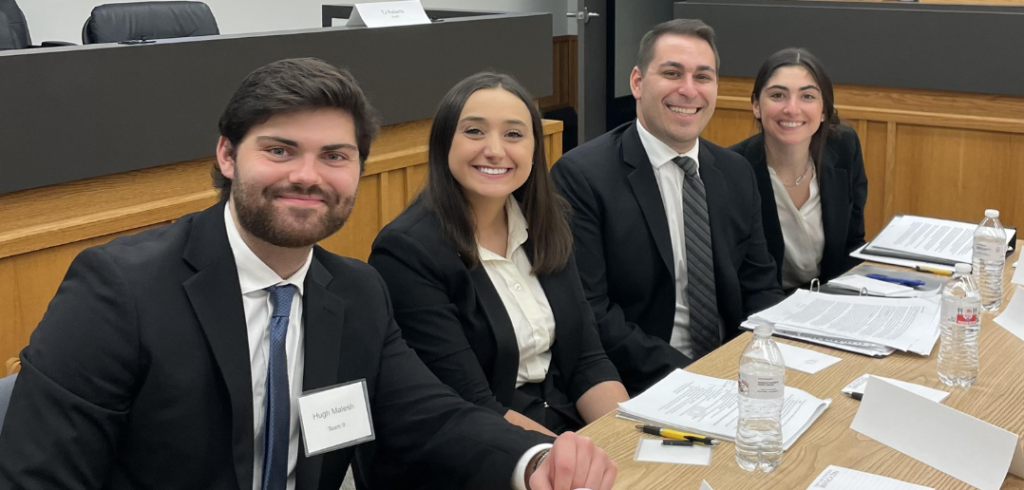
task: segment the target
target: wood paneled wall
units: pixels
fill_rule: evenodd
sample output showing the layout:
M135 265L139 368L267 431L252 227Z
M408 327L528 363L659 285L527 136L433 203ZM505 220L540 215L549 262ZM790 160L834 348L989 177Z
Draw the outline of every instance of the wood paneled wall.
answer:
M1014 97L843 85L835 87L836 105L842 120L856 130L861 140L869 186L865 218L868 239L873 238L895 213L907 213L980 223L986 208L1000 209L1003 224L1014 226L1024 225L1024 97ZM750 104L751 78L723 78L720 82L716 112L702 136L720 145L733 145L757 131Z
M0 196L0 362L15 357L28 342L30 334L40 320L72 260L83 249L104 243L118 236L131 234L168 223L185 214L201 210L217 202L217 193L210 187L211 158L154 168L13 193ZM430 119L386 127L375 144L361 181L355 207L344 229L320 243L326 248L339 254L365 260L378 231L399 214L418 192L426 179L427 147ZM549 164L562 155L562 122L544 121L544 140Z
M577 36L572 35L554 36L553 41L553 55L552 59L553 65L553 94L537 100L542 111L547 111L570 107L576 110L577 102L577 75L578 71L577 56Z

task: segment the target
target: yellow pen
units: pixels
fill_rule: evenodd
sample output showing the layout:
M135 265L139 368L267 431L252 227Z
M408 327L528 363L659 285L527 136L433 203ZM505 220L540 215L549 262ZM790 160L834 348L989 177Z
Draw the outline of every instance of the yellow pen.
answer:
M656 435L670 439L681 440L687 440L706 445L717 445L718 441L707 436L653 426L647 425L638 425L636 428L647 434Z
M915 266L915 270L922 272L927 272L938 275L947 276L952 276L951 272L941 269L925 266Z

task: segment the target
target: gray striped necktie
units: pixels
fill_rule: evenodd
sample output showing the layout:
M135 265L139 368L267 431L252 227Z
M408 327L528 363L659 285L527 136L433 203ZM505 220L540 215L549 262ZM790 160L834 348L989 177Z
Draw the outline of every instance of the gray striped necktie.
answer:
M690 319L689 325L695 360L702 357L722 344L721 329L721 321L717 307L710 227L705 188L697 171L697 164L691 157L679 156L672 161L684 171L685 177L682 189L686 262L688 281L687 291Z

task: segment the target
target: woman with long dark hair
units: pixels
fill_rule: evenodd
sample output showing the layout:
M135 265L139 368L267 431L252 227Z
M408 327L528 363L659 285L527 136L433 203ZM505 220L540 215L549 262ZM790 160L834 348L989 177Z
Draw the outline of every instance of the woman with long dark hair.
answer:
M756 76L751 97L753 113L761 129L759 133L729 148L746 157L755 170L762 200L762 220L769 251L776 261L783 289L794 289L818 277L823 283L849 270L859 262L848 254L864 244L864 210L867 194L867 182L859 139L853 129L841 123L835 108L832 83L820 61L805 49L789 48L775 53L764 62Z
M479 72L456 85L441 102L430 133L427 187L407 209L379 233L368 262L379 271L390 291L396 320L407 342L437 376L467 400L491 409L516 425L551 434L576 429L615 409L628 396L601 345L592 311L584 295L572 253L572 237L566 214L568 206L556 193L548 173L540 115L527 92L511 76Z

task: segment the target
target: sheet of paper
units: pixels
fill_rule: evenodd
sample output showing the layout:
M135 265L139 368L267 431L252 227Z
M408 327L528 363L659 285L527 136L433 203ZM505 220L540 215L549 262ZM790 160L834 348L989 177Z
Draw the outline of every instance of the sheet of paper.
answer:
M950 394L949 392L931 388L917 384L889 378L867 374L865 374L842 389L842 392L846 394L859 393L863 394L865 386L869 377L880 379L908 390L935 402L940 403L944 401Z
M667 446L662 444L662 439L640 438L635 457L635 461L696 465L706 466L710 464L712 447L696 444L692 446Z
M777 343L782 353L786 367L810 374L814 374L842 360L836 357L782 343Z
M867 245L865 245L850 253L850 256L858 259L880 263L900 266L912 268L916 266L924 266L953 273L955 267L934 262L904 259L892 257L882 256L871 254L864 251Z
M831 295L798 290L777 305L755 314L750 318L786 327L791 330L874 343L905 351L911 350L923 337L928 338L936 332L938 305L934 302L919 298L900 299Z
M628 401L619 404L619 416L632 420L694 432L729 441L734 441L737 426L738 412L738 394L737 381L709 377L677 369L643 393ZM799 437L830 404L831 400L821 400L800 389L785 386L782 420L784 450L788 450Z
M702 480L702 483L699 489L700 490L713 490L711 486L705 481L707 480Z
M831 465L822 472L808 488L808 490L862 490L866 489L879 490L934 490L930 487L913 484L890 478Z
M1022 340L1024 340L1024 288L1017 287L1006 307L1000 315L994 319L995 322Z
M941 404L936 403L900 387L875 378L869 378L862 401L850 428L982 490L996 490L1000 488L1010 467L1012 458L1019 453L1019 439L1017 435Z
M1019 285L1024 285L1024 267L1016 267L1014 273L1011 279L1011 283Z
M973 236L977 224L906 215L895 217L869 245L868 251L876 248L938 258L958 262L971 263L973 248Z
M855 274L838 277L828 282L828 286L835 286L854 291L866 291L869 295L891 297L913 297L914 293L914 288L909 287L878 280Z

